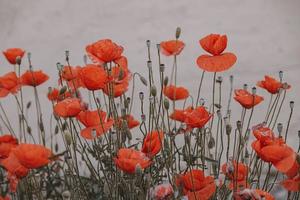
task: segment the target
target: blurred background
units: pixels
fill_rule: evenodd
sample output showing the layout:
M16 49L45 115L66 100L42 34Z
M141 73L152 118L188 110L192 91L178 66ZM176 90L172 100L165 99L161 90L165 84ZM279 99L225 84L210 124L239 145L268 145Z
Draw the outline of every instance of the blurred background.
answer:
M300 0L253 0L249 1L235 0L210 0L206 1L200 0L195 1L153 0L146 1L136 0L112 0L108 1L98 0L55 0L49 1L27 0L0 0L0 50L12 47L20 47L31 53L34 69L43 69L51 78L44 85L38 88L43 105L44 119L49 120L46 115L52 112L51 104L46 98L48 87L57 85L57 77L56 62L64 63L64 50L70 50L71 65L83 65L83 57L86 45L101 39L110 38L125 48L124 53L128 58L131 71L147 75L147 62L146 40L150 38L152 45L152 55L156 53L156 43L175 38L175 30L178 25L182 28L181 38L187 45L178 59L178 83L188 88L195 98L201 73L195 63L196 58L204 52L200 47L198 42L200 38L211 33L228 34L228 50L237 54L238 60L234 67L225 73L220 74L224 80L225 97L229 88L229 75L234 75L234 88L241 88L245 82L252 87L267 74L277 77L280 70L284 70L284 80L292 85L292 89L288 92L285 104L282 109L282 114L277 122L287 123L289 111L289 100L295 101L295 110L291 124L290 135L290 141L295 148L298 144L297 131L300 127L299 123L300 117L300 78L300 44L299 40L300 32ZM265 91L258 89L259 94L265 96L265 102L255 108L253 124L258 123L263 117L261 113L266 111L269 97ZM212 74L206 74L202 95L207 101L211 101ZM12 119L16 119L16 110L13 98L9 97L1 100ZM13 69L7 62L3 56L0 56L0 70L1 74ZM241 108L237 103L233 101L233 119L239 119ZM166 70L170 73L172 65L172 58L162 57L162 61L166 64ZM25 97L26 101L32 100L31 89L29 87ZM27 59L23 59L22 70L26 70L28 66ZM154 66L158 70L157 58L153 56ZM137 91L145 89L141 84L137 84ZM136 116L139 120L139 111L135 109Z

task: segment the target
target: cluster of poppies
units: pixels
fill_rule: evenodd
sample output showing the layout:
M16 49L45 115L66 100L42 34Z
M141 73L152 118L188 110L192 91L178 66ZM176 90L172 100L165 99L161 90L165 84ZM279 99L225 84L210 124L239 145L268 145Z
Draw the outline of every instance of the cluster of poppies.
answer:
M15 192L17 188L18 180L26 176L32 169L36 169L44 166L48 164L51 160L53 155L51 151L45 147L41 145L37 144L32 144L18 143L18 140L14 136L9 134L4 135L0 136L0 166L4 168L7 172L7 178L10 183L10 188L11 192Z

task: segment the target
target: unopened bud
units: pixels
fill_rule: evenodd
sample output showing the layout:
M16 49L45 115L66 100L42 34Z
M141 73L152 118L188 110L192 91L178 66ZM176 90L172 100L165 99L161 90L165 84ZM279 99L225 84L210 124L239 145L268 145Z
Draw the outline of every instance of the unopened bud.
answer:
M239 130L240 133L242 129L242 122L241 121L237 121L237 125L236 123L237 127L238 131Z
M167 111L169 108L169 103L168 99L165 98L164 101L164 106Z
M127 97L125 101L124 102L124 107L127 109L129 107L130 101L130 97Z
M140 76L140 79L142 83L146 86L148 85L147 82L147 80L142 76Z
M84 55L83 57L83 61L86 66L87 64L87 55Z
M60 89L59 94L60 95L61 95L65 93L67 89L67 86L64 86Z
M156 44L157 50L160 51L160 44Z
M151 86L151 87L150 91L152 96L155 97L157 95L157 91L155 86Z
M215 147L215 139L212 137L211 136L208 142L208 148L211 149Z
M181 32L181 28L179 27L177 27L176 29L176 33L175 36L177 40L180 36Z
M62 70L62 66L58 61L56 64L58 71L61 71Z
M152 61L148 60L150 61L147 61L147 66L150 70L152 67Z
M255 95L256 95L256 87L253 87L252 90L252 94Z
M205 100L202 98L200 98L199 103L202 107L205 103Z
M164 83L163 81L165 87L166 86L168 85L168 78L167 75L164 79Z
M222 76L218 76L216 82L218 83L222 83L223 79Z
M234 78L234 76L232 75L230 75L230 82L232 85Z
M21 58L22 57L18 56L16 58L16 63L17 65L21 65Z
M67 145L70 146L72 143L72 138L70 132L66 131L64 133L65 140Z

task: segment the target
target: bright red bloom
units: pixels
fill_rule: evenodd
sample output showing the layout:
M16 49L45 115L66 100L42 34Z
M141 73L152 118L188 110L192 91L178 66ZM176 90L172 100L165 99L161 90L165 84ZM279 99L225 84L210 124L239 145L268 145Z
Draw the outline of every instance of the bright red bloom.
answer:
M200 44L203 49L213 55L200 55L197 60L197 65L202 69L209 72L221 72L227 70L232 67L235 63L237 58L236 57L233 53L228 53L230 52L223 53L227 45L227 36L225 35L222 36L218 34L210 34L199 41Z
M268 91L269 93L274 94L278 93L280 88L285 88L284 83L282 83L273 78L269 76L265 76L265 80L264 80L257 82L257 86L258 86ZM286 88L284 89L289 89L291 86L287 84Z
M51 92L50 90L48 94L47 95L47 96L50 101L60 101L70 97L72 97L72 95L70 91L66 90L64 93L60 94L60 90L59 90L56 88L51 88Z
M54 107L54 111L55 115L66 118L69 117L74 117L80 112L83 110L83 107L81 103L80 99L76 98L67 98L57 103Z
M129 67L128 66L128 62L126 57L125 56L121 56L121 57L113 61L120 67L125 68Z
M154 157L155 155L159 153L162 147L162 144L164 140L164 135L162 131L153 131L149 133L148 133L145 138L143 142L142 150L141 151L146 154L146 155L150 157Z
M117 97L119 97L125 93L128 89L129 83L127 82L123 82L118 84L111 83L113 84L105 84L107 85L103 88L103 92L108 96L111 95L116 98Z
M7 158L9 155L12 149L16 147L18 144L18 140L14 137L11 135L7 135L9 134L0 136L0 159Z
M249 109L250 109L258 104L264 100L264 98L258 95L254 95L250 93L246 90L242 89L237 89L239 90L235 90L235 95L234 99L241 104L244 108Z
M10 153L8 157L0 161L0 165L4 167L9 173L13 174L17 177L20 178L24 177L28 174L29 170L29 169L23 166L18 159L14 153Z
M10 93L15 94L20 88L20 83L19 79L16 74L15 72L10 72L6 74L5 75L0 77L0 97L4 97L8 95Z
M33 86L38 86L40 85L49 79L49 76L46 74L41 71L43 70L33 71L27 70L20 78L21 83L22 85Z
M185 46L184 42L183 42L179 40L168 40L170 41L165 41L160 43L161 50L164 55L169 56L174 55L172 56L176 55L179 55Z
M247 181L248 167L244 164L239 162L237 165L236 161L229 161L229 162L222 165L221 169L223 174L225 174L230 180L229 189L233 189L235 183L237 186L237 190L240 190L240 188L247 188L248 186Z
M126 115L123 117L119 117L118 121L118 125L121 127L122 120L125 120L127 124L127 127L130 129L132 129L136 127L140 124L139 121L135 120L133 116L131 115Z
M196 108L191 112L186 113L185 123L186 123L189 128L201 128L205 126L205 124L209 121L212 116L212 114L207 111L204 106L200 106Z
M292 178L288 179L287 179L281 182L281 186L282 184L284 188L289 191L296 192L300 191L300 175L298 175Z
M50 157L54 154L52 154L51 150L41 145L35 144L19 144L12 152L23 166L30 169L39 168L46 165L50 162Z
M101 64L114 61L120 58L123 52L123 47L118 45L110 40L111 39L104 39L96 42L87 46L86 49L87 53L90 58L94 63Z
M16 58L18 57L22 58L24 55L25 51L23 49L19 48L12 48L8 49L4 51L3 52L3 53L7 60L10 64L15 65L16 63Z
M131 174L135 173L138 168L142 169L142 170L150 166L151 162L149 158L143 153L139 151L137 151L133 149L125 148L120 148L118 152L117 157L114 158L114 161L117 167L123 171Z
M151 188L150 193L150 198L154 200L165 200L171 198L174 193L174 191L172 187L172 185L171 185L167 183L168 184L162 184L158 185L153 188Z
M77 115L77 119L87 128L81 130L81 136L87 139L93 139L105 133L106 132L112 127L114 123L112 119L106 119L106 112L99 110L98 112L97 110L93 111L85 110L87 111L82 111Z
M166 86L163 90L164 95L168 97L171 100L182 100L188 98L189 94L189 91L183 87L177 87L173 85L168 85L170 86Z
M64 66L61 71L61 75L64 80L69 81L73 80L74 79L78 78L80 73L81 67L77 66L77 67L68 66Z
M108 80L108 78L104 69L103 68L96 65L90 64L87 65L81 69L81 76L80 76L83 83L88 90L92 90L92 91L96 90L103 89Z
M175 109L173 113L170 115L170 119L172 119L176 121L183 122L185 122L186 116L187 114L192 112L194 110L193 107L190 106L183 110Z
M176 185L183 188L183 192L187 195L189 200L200 199L206 200L210 199L215 192L216 188L215 181L214 183L214 178L210 176L205 177L204 172L201 170L194 169L182 175L179 175L177 179L176 180Z
M5 196L4 198L4 196L0 196L0 200L11 200L9 196Z

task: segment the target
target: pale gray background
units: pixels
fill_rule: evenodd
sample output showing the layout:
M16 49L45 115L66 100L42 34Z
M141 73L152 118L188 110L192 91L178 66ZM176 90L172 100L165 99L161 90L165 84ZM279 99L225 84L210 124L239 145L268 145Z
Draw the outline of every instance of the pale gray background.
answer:
M146 51L145 40L152 39L152 45L164 40L173 38L175 29L179 25L182 29L181 39L187 44L179 58L179 83L190 89L191 93L195 96L201 72L195 64L195 60L203 51L197 42L200 38L210 33L226 33L229 39L228 50L236 53L238 60L235 66L224 74L225 86L228 90L228 76L232 73L235 77L235 87L241 87L244 82L252 86L266 74L277 76L279 69L285 72L284 78L292 85L292 90L288 93L287 100L295 100L295 114L292 121L290 132L293 136L293 146L297 146L298 140L296 132L300 127L299 123L300 115L299 97L300 82L299 78L300 68L300 45L299 41L300 31L300 0L256 0L246 1L242 0L174 1L170 0L166 1L116 0L107 1L97 0L84 1L80 0L54 0L48 1L26 0L0 0L0 49L3 50L10 47L20 47L32 52L32 58L35 69L42 69L53 77L39 89L43 104L44 112L51 113L51 105L45 98L48 86L56 85L56 62L64 62L64 52L67 48L71 53L71 65L82 65L86 45L99 39L110 38L125 47L124 53L128 57L130 69L146 75ZM204 98L211 99L211 74L205 78L206 83L202 93ZM16 117L14 105L11 97L3 100L11 118ZM0 69L1 75L12 68L1 55L0 60ZM261 119L261 111L265 111L268 101L265 101L258 109L253 118ZM168 73L172 65L171 58L163 57L163 61L167 66ZM235 112L240 111L239 105L233 102ZM281 117L279 121L286 123L287 115ZM258 90L258 92L268 98L266 91ZM282 109L286 114L289 110L288 104ZM27 67L25 60L23 67ZM28 94L27 99L32 99ZM153 47L152 53L156 52ZM239 117L239 113L235 118Z

